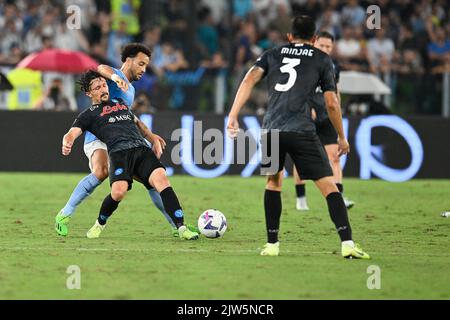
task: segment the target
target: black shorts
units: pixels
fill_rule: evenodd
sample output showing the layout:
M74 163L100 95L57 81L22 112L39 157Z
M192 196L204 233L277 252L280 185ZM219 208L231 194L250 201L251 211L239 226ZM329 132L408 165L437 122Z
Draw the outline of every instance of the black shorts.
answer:
M327 119L319 123L316 123L316 131L320 141L325 146L327 145L338 144L337 141L338 137L337 133L328 117Z
M271 142L271 133L263 135L261 140L262 154L262 162L261 166L263 174L275 174L283 170L286 157L286 153L290 155L299 174L302 180L318 180L324 177L334 176L325 149L316 134L304 135L293 132L279 132L278 151L278 167L276 167L276 161L273 157L277 155L272 153L275 149ZM270 162L265 158L265 154L269 157ZM276 168L271 168L272 163Z
M138 147L130 149L116 152L109 153L110 163L110 168L109 173L110 185L117 181L127 181L129 186L127 190L130 190L133 182L133 178L142 183L148 189L152 189L152 187L148 181L151 174L156 168L165 168L157 158L151 149L147 147Z

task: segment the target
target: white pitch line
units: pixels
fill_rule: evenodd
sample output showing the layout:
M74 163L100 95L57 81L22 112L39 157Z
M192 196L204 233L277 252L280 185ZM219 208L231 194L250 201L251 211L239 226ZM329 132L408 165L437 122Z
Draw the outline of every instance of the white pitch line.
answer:
M263 248L249 249L245 250L241 249L237 250L227 250L219 249L215 250L197 249L188 249L184 248L174 249L162 249L140 248L91 248L69 247L0 247L0 251L59 251L63 250L67 251L102 252L115 252L119 251L124 252L166 252L207 253L216 252L217 254L224 253L253 253L258 252ZM403 252L399 253L393 252L370 252L374 255L383 256L389 255L390 256L416 256L419 254L415 252ZM282 250L282 253L296 254L303 255L314 254L321 255L325 254L329 255L334 253L329 251L315 252L305 250L305 251ZM450 256L450 254L427 254L421 253L420 256L439 257L445 257Z
M118 251L127 252L184 252L207 253L211 253L212 250L200 249L186 249L182 248L178 249L161 249L139 248L91 248L69 247L56 248L54 247L0 247L0 251L4 250L7 251L59 251L63 250L68 251L103 252L114 252ZM258 249L238 250L224 250L220 249L214 251L217 253L251 253L258 252L263 248L256 248ZM307 254L332 254L332 252L304 252ZM282 252L291 253L297 253L296 251L284 250Z

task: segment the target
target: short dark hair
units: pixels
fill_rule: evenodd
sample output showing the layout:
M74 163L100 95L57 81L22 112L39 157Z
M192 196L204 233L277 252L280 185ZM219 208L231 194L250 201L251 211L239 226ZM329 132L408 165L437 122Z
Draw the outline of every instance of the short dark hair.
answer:
M301 39L308 40L312 39L315 33L316 29L316 27L314 19L309 16L303 15L292 18L292 22L291 31L293 36L296 38Z
M121 62L125 62L128 57L133 58L137 56L137 54L141 52L151 58L151 50L146 46L142 44L138 43L130 43L125 46L122 51L121 56Z
M93 80L98 78L102 78L102 76L97 71L93 70L89 70L82 74L80 79L78 82L79 86L80 84L80 89L86 93L90 91L90 85Z
M318 33L317 33L316 37L317 39L321 38L325 38L330 39L333 43L335 40L334 36L330 33L326 31L322 31Z

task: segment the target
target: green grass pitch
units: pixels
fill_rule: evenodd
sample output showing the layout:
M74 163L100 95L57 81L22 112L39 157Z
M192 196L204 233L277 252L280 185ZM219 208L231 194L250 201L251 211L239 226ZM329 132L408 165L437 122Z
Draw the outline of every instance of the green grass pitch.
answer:
M171 181L183 205L188 222L195 222L202 211L214 207L226 215L229 228L222 239L202 239L198 241L182 241L172 237L169 225L153 205L143 187L136 183L109 222L100 239L90 240L84 236L96 219L101 201L109 191L109 183L104 183L79 208L70 224L69 237L58 237L53 230L54 218L83 174L11 174L1 173L0 179L0 299L450 299L450 219L440 217L440 212L449 208L450 180L419 180L397 184L380 181L345 180L345 194L357 203L349 213L355 239L373 257L370 261L346 260L340 257L340 244L327 211L326 204L312 183L307 184L310 212L296 213L293 182L291 177L284 182L281 230L281 255L277 257L260 257L259 250L266 241L262 200L265 181L262 177L249 178L227 177L205 180L184 176L171 177ZM81 271L81 290L69 290L66 286L69 265L78 265ZM381 289L367 289L368 269L373 264L381 269Z

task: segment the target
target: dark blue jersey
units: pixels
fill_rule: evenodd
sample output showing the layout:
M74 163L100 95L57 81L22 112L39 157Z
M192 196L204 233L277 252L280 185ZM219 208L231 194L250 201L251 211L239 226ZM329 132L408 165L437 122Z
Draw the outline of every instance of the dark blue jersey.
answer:
M108 153L119 151L126 150L142 146L149 147L135 124L135 117L126 104L120 99L113 99L109 101L99 104L95 104L81 113L74 122L72 127L77 127L84 131L90 131L103 142L107 145Z

